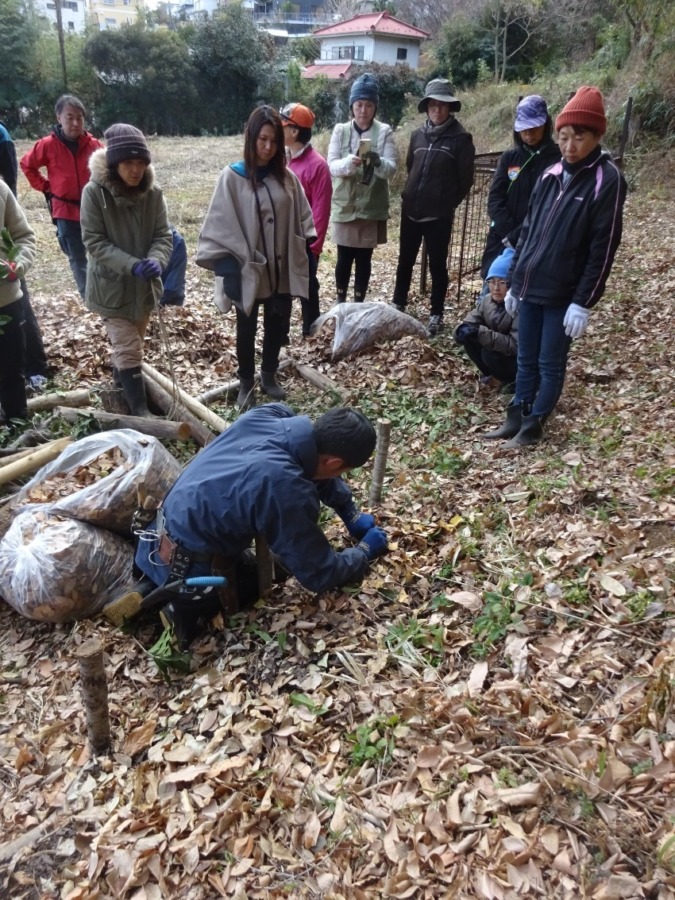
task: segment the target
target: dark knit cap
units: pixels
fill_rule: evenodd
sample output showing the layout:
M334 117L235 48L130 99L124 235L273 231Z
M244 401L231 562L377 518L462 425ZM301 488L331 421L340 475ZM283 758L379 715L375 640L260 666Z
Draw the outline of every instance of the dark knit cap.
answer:
M371 101L377 106L379 103L379 82L377 78L374 74L366 72L357 78L352 84L349 97L349 104L350 108L356 101L361 100Z
M115 167L120 163L128 160L141 159L147 163L151 163L151 156L143 133L134 126L122 123L111 125L103 134L106 142L106 156L108 165Z
M601 135L605 134L607 123L605 112L603 95L598 88L589 86L581 86L556 118L555 127L558 132L563 126L581 126L592 130Z

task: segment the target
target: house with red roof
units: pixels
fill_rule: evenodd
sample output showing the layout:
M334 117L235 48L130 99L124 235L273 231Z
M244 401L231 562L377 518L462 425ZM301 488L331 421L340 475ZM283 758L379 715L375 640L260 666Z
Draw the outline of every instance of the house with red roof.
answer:
M344 78L354 67L373 62L391 65L405 64L414 69L418 68L421 43L429 37L430 33L400 20L386 12L358 14L347 20L314 31L313 36L320 42L320 58L302 71L302 78L326 77L330 79Z

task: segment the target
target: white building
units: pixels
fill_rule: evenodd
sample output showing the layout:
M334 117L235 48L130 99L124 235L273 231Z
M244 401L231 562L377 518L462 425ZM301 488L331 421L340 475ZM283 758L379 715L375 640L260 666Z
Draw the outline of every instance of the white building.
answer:
M418 68L421 43L429 37L429 33L396 18L388 12L361 14L339 23L316 30L313 35L320 42L320 58L303 70L302 77L311 78L322 76L334 79L344 78L351 66L371 62L393 65L403 63L414 69Z
M88 7L87 0L35 0L35 9L38 15L46 18L56 29L57 25L57 18L56 3L59 2L61 9L62 25L64 33L83 33L85 28Z

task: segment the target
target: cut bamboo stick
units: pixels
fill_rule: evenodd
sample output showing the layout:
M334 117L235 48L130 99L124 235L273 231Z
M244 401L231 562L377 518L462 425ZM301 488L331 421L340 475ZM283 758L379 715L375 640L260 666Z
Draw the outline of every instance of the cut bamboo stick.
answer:
M240 383L238 379L209 390L203 393L196 398L198 401L205 404L224 397L239 391ZM286 368L296 363L290 358L280 360L277 371L281 371ZM259 373L254 374L254 380L257 384L260 379Z
M41 446L22 458L6 464L0 468L0 485L4 485L33 472L60 455L63 450L73 441L72 437L65 437L50 442Z
M149 364L145 362L141 366L144 373L155 381L169 393L174 396L191 412L219 433L226 429L227 423L208 408L179 387Z
M111 736L108 703L108 689L103 657L103 645L99 639L91 638L83 643L74 653L79 662L81 692L86 718L88 738L93 750L97 753L105 751L110 745Z
M109 413L101 410L88 408L82 409L74 409L58 407L53 412L70 423L76 423L79 416L89 416L95 418L104 430L108 430L120 428L129 428L162 440L188 440L192 433L188 423L163 419L121 415L116 413Z
M373 506L381 501L383 484L386 467L390 438L391 426L391 421L384 419L377 421L377 443L376 454L373 469L373 473L369 499L370 505Z
M195 416L154 380L146 376L145 381L147 395L150 400L168 416L177 418L189 425L195 442L201 447L205 446L216 437L215 433L209 429L203 421Z
M305 364L300 364L296 362L294 366L298 374L306 380L323 391L334 394L339 398L341 402L344 401L345 393L342 388L329 378L316 370L312 367Z
M78 390L45 394L28 399L27 404L28 410L32 412L51 410L58 406L73 407L80 407L89 405L92 398L89 390L85 389Z

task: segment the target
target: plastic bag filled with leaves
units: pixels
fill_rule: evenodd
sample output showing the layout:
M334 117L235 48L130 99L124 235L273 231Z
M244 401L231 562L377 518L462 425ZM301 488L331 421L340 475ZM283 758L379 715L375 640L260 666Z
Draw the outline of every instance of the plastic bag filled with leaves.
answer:
M330 357L336 361L352 355L369 347L387 341L395 341L407 335L416 335L423 338L427 337L426 328L415 318L385 303L366 302L362 303L345 303L337 304L317 319L312 326L311 333L315 334L329 319L335 319L335 333Z
M86 437L68 446L56 459L39 470L18 495L18 505L35 504L48 504L54 513L70 516L79 520L126 535L130 533L132 517L138 503L138 486L143 482L145 493L161 501L181 472L181 465L156 438L144 435L131 429L120 429Z
M128 590L133 583L133 549L130 543L118 535L74 519L58 516L51 507L24 510L14 520L0 543L0 596L18 612L28 618L44 622L57 623L95 616L106 602Z

